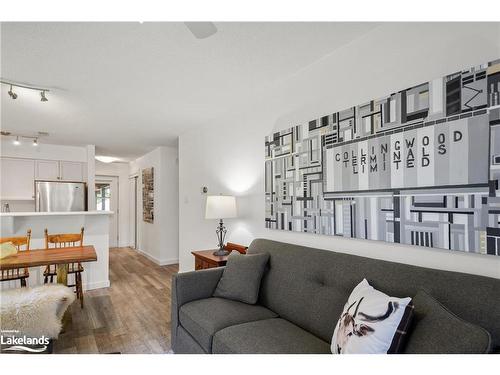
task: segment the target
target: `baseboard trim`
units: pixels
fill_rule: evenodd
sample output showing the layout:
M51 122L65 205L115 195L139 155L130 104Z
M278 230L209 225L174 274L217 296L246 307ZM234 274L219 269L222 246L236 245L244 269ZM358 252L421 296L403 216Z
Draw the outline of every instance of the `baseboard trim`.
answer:
M157 263L161 266L177 264L179 263L179 260L177 259L166 259L168 260L163 260L159 263Z
M106 288L110 286L110 282L108 279L107 281L103 281L97 282L87 283L83 284L83 287L84 291L87 290L91 290L103 288Z
M165 259L161 260L139 249L134 249L152 261L156 264L160 266L170 265L174 264L178 264L178 259Z

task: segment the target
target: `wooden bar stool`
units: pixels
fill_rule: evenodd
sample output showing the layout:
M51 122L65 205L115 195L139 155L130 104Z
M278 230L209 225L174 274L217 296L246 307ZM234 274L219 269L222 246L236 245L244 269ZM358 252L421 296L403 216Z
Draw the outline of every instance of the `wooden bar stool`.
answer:
M49 250L51 243L53 248L63 248L68 247L83 246L84 227L82 227L80 233L72 234L53 234L49 235L47 229L45 229L45 248ZM68 275L74 274L75 284L67 285L69 287L75 286L77 298L80 300L81 308L83 308L83 290L81 274L84 270L83 266L79 263L72 263L68 264ZM56 265L50 265L45 268L44 275L44 283L53 282L54 278L56 275Z
M19 269L2 270L0 276L0 282L18 280L20 279L21 287L26 287L27 285L26 281L29 277L29 272L28 268L17 268ZM12 237L8 237L0 238L0 243L10 242L16 247L18 251L30 250L31 229L29 229L26 236ZM23 249L22 247L26 247Z

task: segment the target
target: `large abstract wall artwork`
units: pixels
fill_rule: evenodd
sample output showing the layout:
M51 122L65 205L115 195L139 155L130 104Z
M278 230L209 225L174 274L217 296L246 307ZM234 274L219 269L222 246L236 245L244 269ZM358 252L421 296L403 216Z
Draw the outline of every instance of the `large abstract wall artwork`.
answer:
M154 167L142 169L142 187L143 209L143 221L150 223L154 223Z
M265 170L266 228L376 240L500 256L500 59L418 85L370 102L326 115L265 137Z

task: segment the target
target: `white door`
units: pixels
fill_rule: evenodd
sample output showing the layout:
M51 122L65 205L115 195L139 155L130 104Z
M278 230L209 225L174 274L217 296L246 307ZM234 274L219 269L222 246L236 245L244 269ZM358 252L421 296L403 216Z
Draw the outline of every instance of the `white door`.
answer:
M95 176L96 207L97 211L113 211L113 214L109 215L109 247L117 247L119 242L118 234L119 216L119 208L118 204L119 200L118 186L118 177L114 176Z
M36 179L41 180L59 180L60 173L59 168L59 161L47 160L35 160L35 173Z
M135 239L136 248L140 250L142 246L142 237L143 237L141 228L142 218L142 184L141 177L136 176L135 180L136 182L135 187L136 185L135 204L135 227L136 241Z
M0 163L1 177L0 186L1 200L29 200L34 199L34 175L35 163L33 160L23 159L2 158Z
M61 180L77 182L84 182L84 166L83 168L84 163L78 162L60 161L60 174Z

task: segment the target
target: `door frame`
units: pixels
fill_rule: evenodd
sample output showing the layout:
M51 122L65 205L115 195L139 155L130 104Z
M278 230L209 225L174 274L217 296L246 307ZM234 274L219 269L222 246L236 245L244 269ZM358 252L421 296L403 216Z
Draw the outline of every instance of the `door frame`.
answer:
M95 174L94 189L96 183L104 182L105 183L113 181L112 179L116 179L116 192L117 206L115 211L116 217L117 226L116 231L116 244L118 248L120 245L120 196L119 194L120 180L118 175L113 175Z

